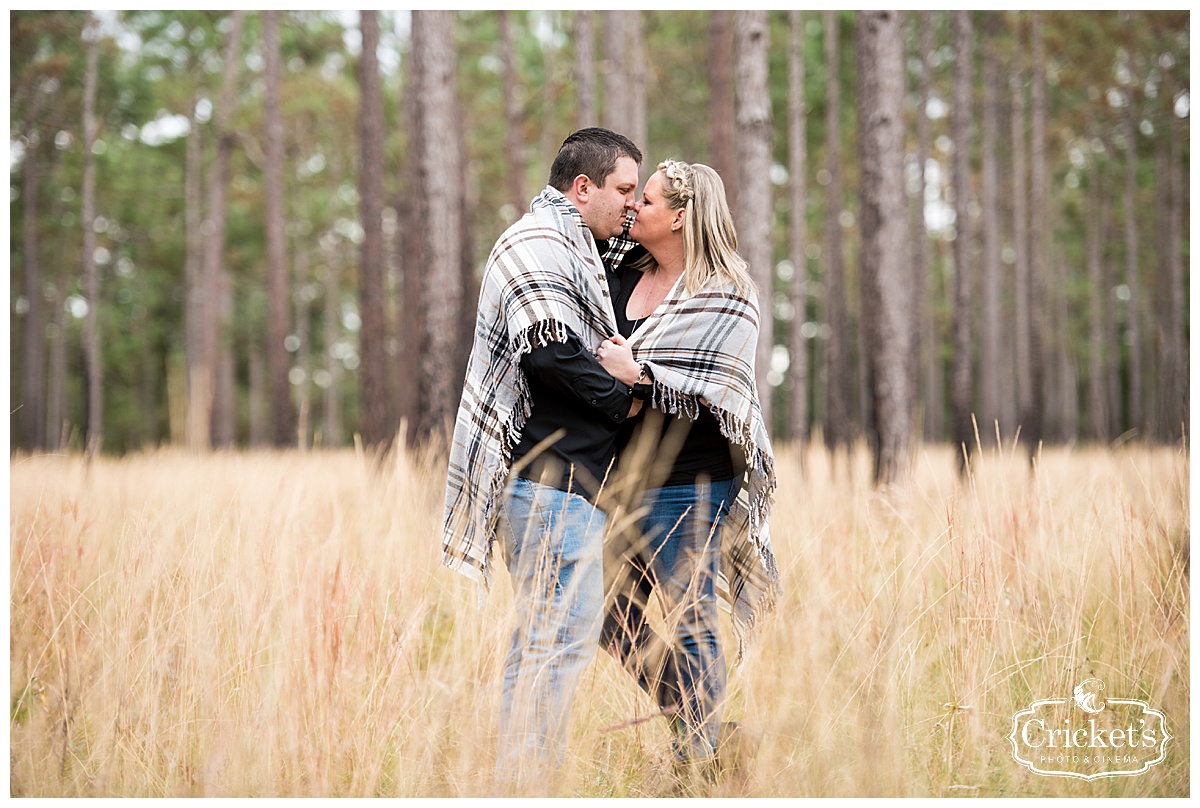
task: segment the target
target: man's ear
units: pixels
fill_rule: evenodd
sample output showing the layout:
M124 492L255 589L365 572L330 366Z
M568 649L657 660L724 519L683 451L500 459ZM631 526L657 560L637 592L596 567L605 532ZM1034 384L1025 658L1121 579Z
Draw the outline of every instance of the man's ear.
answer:
M586 202L588 193L593 184L587 175L581 174L575 177L572 185L572 189L577 199Z

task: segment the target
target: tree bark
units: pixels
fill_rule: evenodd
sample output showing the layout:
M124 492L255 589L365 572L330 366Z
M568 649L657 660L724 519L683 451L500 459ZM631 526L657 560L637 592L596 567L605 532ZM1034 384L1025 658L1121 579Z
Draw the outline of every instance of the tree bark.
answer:
M459 161L455 93L454 11L417 11L413 15L423 17L414 46L414 59L420 63L421 86L419 92L421 136L420 192L424 202L423 288L426 315L425 350L421 358L421 383L428 401L420 413L420 432L425 435L443 432L451 425L458 402L454 394L458 383L455 360L461 304L461 259L456 240L461 228L460 187L446 179L458 176Z
M396 251L401 272L401 291L397 316L399 336L398 374L398 407L406 443L411 446L417 442L420 414L424 411L420 360L424 353L425 307L423 302L424 242L422 231L424 201L420 191L420 165L422 152L420 119L423 108L418 98L422 83L420 62L410 57L402 100L408 142L404 162L404 191L397 204L399 223L396 234ZM421 37L422 14L414 14L412 20L412 40L414 47Z
M83 107L83 177L81 198L83 241L83 277L87 308L84 326L84 353L87 381L87 407L86 454L89 463L100 450L103 436L103 400L100 340L98 317L100 306L99 278L95 260L95 163L93 147L97 139L98 125L95 114L99 49L99 26L96 17L89 15L84 34L87 51L87 61Z
M508 201L513 206L515 218L522 216L528 202L524 188L525 159L523 154L524 140L521 130L522 126L521 106L517 95L520 81L517 69L512 27L511 12L502 9L498 12L501 34L502 56L504 76L504 97L506 129L506 156L508 160L508 173L509 186Z
M596 126L598 122L598 116L596 110L596 90L595 79L596 69L594 53L594 12L585 10L575 12L575 76L578 95L578 128L584 128Z
M767 82L769 34L766 11L737 11L734 19L737 93L737 138L740 173L739 211L736 216L740 250L747 262L750 273L758 287L760 329L755 371L763 415L769 430L773 423L773 389L768 380L773 340L774 307L773 292L773 265L771 243L771 190L769 177L771 164L770 101Z
M22 375L18 446L31 451L46 445L46 325L45 303L38 231L38 215L40 188L39 161L40 134L38 125L46 93L38 86L34 91L22 141L24 149L22 168L22 245L24 276L24 291L28 307L22 322Z
M358 296L361 325L359 342L361 399L361 434L364 445L371 447L388 447L394 431L387 387L387 332L385 312L384 267L385 261L382 217L384 194L383 179L385 175L383 102L377 52L379 41L378 12L364 10L361 14L362 50L359 66L360 104L358 125L360 142L359 185L363 235L360 258ZM335 435L327 430L327 440L341 440L339 418L329 424L337 427Z
M648 136L647 123L646 92L647 70L645 55L643 18L640 10L622 11L626 18L624 24L627 41L626 58L629 64L626 106L628 118L616 131L623 132L644 152L648 153L647 140Z
M981 392L979 426L981 440L986 446L995 441L998 430L1002 436L1008 433L1009 425L1000 423L1002 355L1001 350L1001 315L1000 282L1002 277L997 157L998 101L997 83L1000 77L1000 67L997 55L992 12L984 12L987 16L983 34L982 163L981 181L983 266L981 289L982 323L982 340L980 356Z
M972 422L971 323L972 290L970 261L971 229L969 209L970 190L971 102L972 27L969 12L956 11L952 13L953 28L954 76L951 127L954 146L952 179L955 211L954 268L953 352L951 390L952 406L952 443L957 456L959 473L965 474L974 443Z
M217 152L211 165L208 184L209 200L206 220L202 228L208 237L205 249L202 284L203 290L203 316L201 326L201 360L189 388L189 445L196 451L208 450L214 443L212 429L218 395L218 378L222 336L225 330L222 315L225 227L225 195L228 178L228 164L234 138L229 128L230 113L235 97L244 11L234 11L225 51L221 92L213 114L214 131L217 139Z
M324 369L326 374L323 387L324 398L323 415L323 446L338 447L344 442L340 401L341 362L333 353L332 348L338 342L340 331L340 315L339 270L337 257L331 250L325 261L323 282L324 292L323 342ZM386 445L386 437L373 440L368 439L364 422L363 443L371 446ZM366 327L360 330L359 354L361 358L366 348ZM364 397L362 404L364 412L372 403ZM364 36L364 54L366 49Z
M1032 16L1032 51L1031 134L1030 212L1029 355L1030 394L1028 401L1029 408L1022 413L1023 432L1027 434L1027 444L1031 461L1035 458L1043 438L1044 410L1046 404L1045 385L1045 334L1047 329L1045 306L1045 280L1047 276L1047 259L1045 237L1046 217L1048 213L1046 198L1047 183L1045 149L1046 116L1045 95L1045 47L1042 14L1036 10Z
M1105 381L1105 313L1107 297L1103 282L1103 274L1101 262L1103 209L1100 198L1109 191L1104 185L1098 160L1094 160L1087 209L1087 222L1085 234L1086 261L1090 292L1090 301L1088 319L1089 336L1088 355L1088 394L1087 411L1089 436L1096 441L1105 442L1109 439L1107 392Z
M794 273L791 288L791 301L793 312L790 335L790 364L791 387L788 435L802 446L808 442L808 342L802 330L807 318L807 259L806 255L807 193L806 109L804 97L804 24L802 11L790 10L789 15L791 37L789 51L789 145L791 189L789 244Z
M709 157L712 166L721 176L725 185L727 200L731 210L738 210L738 170L734 145L735 97L732 78L734 73L733 36L733 12L728 10L711 10L709 14L708 78L709 84L708 118L709 124Z
M942 399L941 370L936 329L930 305L929 233L925 226L925 188L929 186L924 173L929 164L930 135L929 106L930 94L930 56L934 51L934 12L923 10L920 14L919 52L917 79L918 108L917 113L917 161L919 181L917 185L917 202L913 217L912 250L913 278L913 408L922 407L924 411L924 437L930 441L942 441Z
M204 168L201 124L197 117L198 95L191 98L191 111L185 153L185 239L186 243L185 272L186 299L185 308L185 350L187 374L187 411L185 435L189 444L194 448L192 428L193 419L199 417L199 392L192 387L200 377L204 361L204 320L206 300L203 221L204 223L202 176Z
M848 403L848 381L847 306L845 296L840 216L843 204L841 157L841 109L838 11L824 11L825 51L827 70L827 116L826 120L827 164L829 179L826 213L825 275L826 311L830 332L824 363L827 393L825 436L830 451L835 452L840 445L850 450L850 439Z
M860 221L862 235L861 260L863 318L875 481L878 485L896 482L907 474L909 463L911 397L908 389L912 325L904 253L906 221L904 199L904 36L900 11L871 11L858 14L859 99L859 138L862 175Z
M290 361L285 345L290 325L288 298L288 266L285 229L284 132L280 109L280 56L278 11L263 11L266 91L266 131L265 212L268 272L268 317L266 363L266 384L270 418L270 442L279 447L291 446L295 436L295 418L288 376Z
M1167 70L1164 83L1164 94L1167 105L1164 136L1168 143L1168 193L1166 237L1168 309L1169 372L1164 377L1164 402L1167 406L1164 422L1168 439L1174 443L1181 441L1189 427L1189 365L1188 348L1185 337L1184 306L1186 298L1183 281L1182 257L1183 192L1182 179L1184 168L1181 158L1181 137L1174 108L1176 101L1176 80L1171 70Z
M1129 365L1129 427L1141 436L1146 436L1146 427L1143 405L1143 373L1141 339L1141 282L1138 269L1139 263L1139 232L1137 220L1137 123L1132 91L1130 87L1126 121L1124 221L1125 231L1125 283L1129 296L1126 302L1126 325L1128 337Z
M1025 97L1025 77L1022 64L1024 51L1022 47L1019 16L1014 19L1014 37L1013 60L1009 70L1012 106L1011 140L1012 146L1012 205L1015 290L1014 317L1018 427L1026 440L1032 436L1029 419L1033 413L1031 339L1031 313L1033 304L1031 285L1027 196Z
M603 126L611 130L623 133L629 122L628 93L628 72L625 68L627 53L626 13L621 11L601 11L601 74L603 86Z

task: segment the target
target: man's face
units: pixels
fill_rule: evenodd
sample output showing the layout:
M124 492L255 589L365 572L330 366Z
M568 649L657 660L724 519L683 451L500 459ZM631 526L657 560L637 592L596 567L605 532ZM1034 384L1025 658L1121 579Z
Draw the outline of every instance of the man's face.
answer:
M615 170L607 177L604 186L589 185L586 203L579 206L581 214L596 240L608 239L621 234L629 211L633 210L638 179L638 167L636 162L627 155L617 159Z

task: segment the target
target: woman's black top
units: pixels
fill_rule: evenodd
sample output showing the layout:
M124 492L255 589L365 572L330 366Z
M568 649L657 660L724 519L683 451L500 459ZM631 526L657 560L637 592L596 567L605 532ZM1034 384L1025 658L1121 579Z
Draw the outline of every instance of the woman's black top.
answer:
M663 430L663 441L677 429L688 428L686 437L670 471L661 486L693 485L701 478L713 482L730 480L744 472L744 461L722 434L717 419L707 407L701 406L699 418L693 422L681 414L668 421ZM627 315L627 304L642 274L640 270L630 268L629 262L645 251L635 249L615 273L609 273L610 288L619 333L628 339L645 318L630 320ZM618 454L629 445L639 424L645 421L646 410L645 406L640 415L625 422L619 430L617 438ZM637 385L634 396L647 397L649 385Z

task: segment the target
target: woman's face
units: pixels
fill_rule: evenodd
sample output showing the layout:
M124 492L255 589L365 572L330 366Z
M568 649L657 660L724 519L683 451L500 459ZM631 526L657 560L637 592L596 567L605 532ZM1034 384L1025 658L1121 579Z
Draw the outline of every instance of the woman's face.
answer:
M648 179L641 198L635 205L637 216L629 232L629 236L643 245L658 243L673 237L681 237L684 209L671 209L662 192L664 179L662 171L657 171Z

